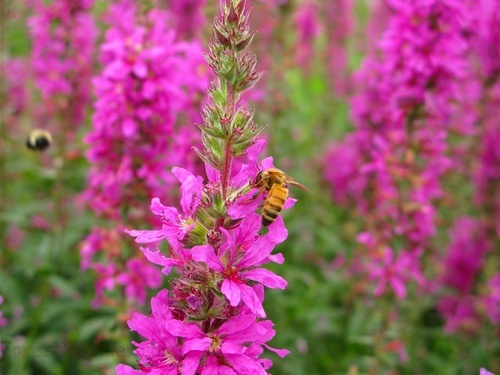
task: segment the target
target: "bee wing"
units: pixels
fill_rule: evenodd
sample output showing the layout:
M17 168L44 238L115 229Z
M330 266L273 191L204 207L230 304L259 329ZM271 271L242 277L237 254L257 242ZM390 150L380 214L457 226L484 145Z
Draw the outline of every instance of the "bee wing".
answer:
M305 191L310 192L312 192L307 187L299 183L291 178L288 178L286 182Z

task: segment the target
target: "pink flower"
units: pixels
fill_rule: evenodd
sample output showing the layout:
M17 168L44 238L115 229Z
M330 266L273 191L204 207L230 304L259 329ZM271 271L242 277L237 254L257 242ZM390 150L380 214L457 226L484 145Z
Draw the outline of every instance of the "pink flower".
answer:
M136 23L133 5L126 2L111 5L109 18L112 23L101 49L101 62L104 67L102 74L93 80L97 99L93 119L93 129L85 138L91 147L86 154L92 165L88 180L88 187L83 196L99 214L117 219L119 215L118 207L125 203L133 205L137 194L144 196L146 200L162 195L176 184L168 170L174 165L181 164L195 170L194 158L188 154L193 146L197 143L194 122L199 120L199 115L192 110L192 104L201 98L208 82L208 72L195 68L202 63L201 49L197 43L183 43L175 41L175 32L166 27L167 14L159 11L151 11L147 16L148 26ZM178 128L178 121L187 114L187 118L183 119L189 126ZM193 80L193 70L198 72Z
M442 277L442 284L463 295L468 295L474 286L477 275L483 267L485 256L490 246L481 223L478 221L468 217L460 217L455 223L450 235L452 241L446 255L444 262L444 273Z
M183 337L182 354L186 357L182 363L184 375L192 375L198 372L202 374L221 373L249 375L258 374L266 374L266 362L260 361L257 357L260 352L260 347L274 336L275 332L270 321L257 322L254 314L241 314L226 321L210 334L204 333L197 324L187 324L174 320L170 321L166 326L167 331L174 336ZM281 356L288 355L288 351L275 351ZM203 357L205 359L204 364L197 370Z
M460 328L474 331L477 329L479 320L475 307L476 299L472 296L457 296L449 295L441 298L438 303L438 311L444 316L446 323L444 328L446 332L451 333L455 332Z
M248 306L253 313L260 317L265 317L265 312L256 294L248 282L256 282L261 283L269 288L277 288L284 289L287 283L284 279L265 269L256 267L268 262L271 252L276 244L266 236L256 238L255 234L260 227L260 216L255 214L246 218L245 225L251 227L249 231L245 230L243 238L240 231L244 228L241 224L232 235L223 229L224 239L217 255L211 245L198 246L192 249L192 255L194 260L206 263L210 269L221 274L223 279L220 290L226 297L232 306L238 306L241 301ZM275 231L284 231L285 229L281 218L278 218L281 227ZM238 253L236 246L240 246L244 253L237 257Z
M488 292L483 298L486 310L486 312L493 324L500 324L500 273L498 272L487 282Z
M385 291L387 287L391 288L398 298L405 298L407 294L406 284L411 277L421 285L425 282L420 270L420 265L415 256L407 252L401 252L396 258L393 251L389 248L385 248L379 259L372 259L367 269L370 279L377 282L374 292L374 296L381 296Z
M161 285L162 280L161 276L154 267L141 258L139 259L130 259L126 265L127 269L116 277L117 283L125 287L125 295L128 300L137 300L140 305L145 305L148 288L155 289Z
M137 348L135 351L139 358L140 371L136 370L124 365L118 365L116 369L117 375L141 374L149 373L152 374L176 375L179 373L182 360L182 356L181 349L178 345L178 339L165 328L173 320L169 305L168 294L166 290L162 290L151 301L151 318L138 313L134 313L128 323L130 329L136 332L148 340L141 343L134 343Z

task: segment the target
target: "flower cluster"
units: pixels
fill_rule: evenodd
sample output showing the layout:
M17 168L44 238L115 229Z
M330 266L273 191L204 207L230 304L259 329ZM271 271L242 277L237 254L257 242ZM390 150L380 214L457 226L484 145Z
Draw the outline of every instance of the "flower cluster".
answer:
M455 226L450 234L452 241L447 251L443 266L444 272L440 281L440 285L446 287L451 293L440 298L438 307L446 321L445 331L452 332L459 327L467 327L472 330L477 323L477 312L474 306L476 298L473 293L473 289L477 278L484 266L485 258L490 246L485 235L483 227L480 222L468 217L463 217L455 222Z
M120 251L123 227L148 220L148 211L143 209L143 204L157 195L170 202L177 197L165 194L177 183L168 171L173 165L182 164L196 170L196 160L190 153L191 147L197 144L194 122L199 120L199 115L192 108L203 98L208 82L208 72L203 67L203 58L201 48L197 42L183 42L175 40L175 32L167 25L168 13L152 10L142 15L130 1L121 1L110 6L107 18L110 27L101 48L100 61L104 68L101 74L93 79L96 99L92 123L93 127L84 140L91 146L86 155L91 164L88 179L88 185L81 197L99 216L114 222L114 229L95 227L82 244L82 268L93 268L98 275L95 305L100 304L103 290L111 290L117 285L124 285L127 298L144 304L147 288L157 288L161 283L160 273L146 263L140 254L131 260Z
M96 33L93 17L90 11L93 5L94 0L54 0L48 5L41 0L31 0L35 14L28 19L28 24L33 44L31 60L37 86L41 93L43 101L43 113L49 118L57 113L67 122L76 126L82 122L90 94L90 87L88 83L92 74L94 41Z
M122 364L117 367L117 374L142 374L152 372L191 375L204 373L265 374L273 362L259 358L266 347L282 357L289 351L272 348L266 344L276 334L263 309L264 287L284 289L287 283L283 278L262 267L269 262L283 263L282 254L272 254L274 247L286 239L287 233L282 217L278 216L265 233L261 233L262 217L254 212L262 201L255 183L257 172L274 167L272 158L265 158L260 164L257 159L265 143L256 137L262 128L253 122L253 113L239 104L242 93L254 85L260 76L256 69L256 57L244 51L254 37L248 27L248 14L244 0L221 1L220 15L214 21L214 38L210 43L207 61L219 79L209 88L209 101L203 106L202 148L196 151L205 163L207 181L184 168L176 167L171 170L181 184L180 209L163 205L158 197L151 200L151 211L161 220L162 228L158 230L128 230L138 243L151 244L141 249L148 260L163 267L162 271L166 276L176 267L178 277L171 279L171 291L163 290L151 302L152 316L134 314L128 326L146 338L145 342L137 343L135 352L139 358L139 371ZM167 254L158 248L164 239L168 242ZM289 198L284 204L284 208L290 207L295 201Z
M365 214L365 231L358 237L368 252L366 257L356 257L360 263L368 260L366 271L373 280L379 281L381 269L395 269L386 273L387 280L376 288L376 294L381 295L389 285L398 297L406 296L406 283L411 278L423 287L424 281L419 260L436 230L436 212L435 201L443 196L441 181L444 172L452 165L447 153L447 136L450 129L450 115L461 99L456 87L466 72L465 46L459 22L464 7L460 2L416 1L395 0L390 2L394 11L375 57L366 58L356 78L363 91L352 100L352 116L356 126L356 132L347 138L348 146L338 146L327 157L327 165L339 165L341 160L350 164L335 170L329 170L327 178L333 183L343 181L333 186L334 196L356 203L359 212Z
M500 243L500 202L498 198L500 191L500 157L497 146L500 141L500 128L496 109L500 102L500 60L496 46L500 40L498 29L500 6L497 2L483 0L471 6L468 21L468 33L473 57L479 62L474 78L477 90L469 90L473 95L470 101L476 109L477 126L472 133L477 144L465 149L468 156L473 156L471 165L466 176L474 182L474 211L471 218L457 220L445 258L445 270L441 285L447 288L446 293L439 302L440 309L446 319L446 327L448 331L476 329L481 326L482 317L486 314L495 325L499 323L498 289L498 279L493 272L497 269L500 260L494 250Z
M318 18L318 9L313 0L308 0L297 7L294 17L294 20L297 31L296 50L296 61L299 66L306 70L310 68L311 61L313 57L315 40L320 32L320 26Z

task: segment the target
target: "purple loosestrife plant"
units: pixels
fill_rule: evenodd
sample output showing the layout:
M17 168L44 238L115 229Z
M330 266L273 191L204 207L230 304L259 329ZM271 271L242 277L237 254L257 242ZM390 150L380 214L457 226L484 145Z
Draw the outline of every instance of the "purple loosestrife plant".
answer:
M470 101L476 109L477 118L473 132L475 143L465 149L465 154L472 160L471 167L466 176L474 182L474 205L470 217L464 225L464 218L459 217L454 224L457 229L452 235L445 259L446 265L444 274L441 280L445 294L441 298L439 304L440 310L446 319L446 327L449 332L461 329L468 331L481 329L485 313L489 316L494 324L498 324L498 296L495 303L495 274L499 267L500 259L497 249L500 243L500 159L498 148L500 140L500 129L497 109L500 102L500 56L496 47L500 41L500 3L489 0L482 0L470 5L468 32L472 55L479 63L473 78L479 89L477 94Z
M197 42L178 42L175 38L175 32L166 25L169 17L166 12L155 10L142 12L129 1L121 1L110 6L106 19L110 25L101 48L100 61L104 67L102 73L94 79L96 97L95 110L92 120L92 129L84 139L90 146L86 156L91 164L87 189L81 196L100 217L114 223L113 229L95 227L81 245L82 269L92 268L97 272L96 298L93 306L99 305L103 300L105 290L111 290L121 284L129 301L145 304L147 289L160 287L162 275L139 253L133 260L122 252L123 240L118 233L123 233L124 226L137 225L150 219L149 211L143 208L144 203L159 195L171 204L175 197L167 194L177 182L168 171L173 165L182 164L191 169L196 169L195 159L190 152L192 147L197 144L197 132L195 126L184 126L199 120L199 115L191 109L204 94L208 83L208 75L204 65L201 48Z
M133 314L128 326L144 337L145 341L136 344L135 352L139 358L139 371L122 364L117 367L117 374L135 374L152 373L193 375L214 373L237 374L265 374L273 362L260 358L265 347L283 357L289 351L270 348L266 343L274 337L273 323L267 319L262 304L264 297L264 287L284 289L287 281L261 266L269 262L284 262L281 254L272 254L275 245L285 240L287 233L281 216L268 227L267 233L261 235L261 217L254 212L263 197L256 198L253 182L258 171L272 167L272 158L264 159L259 166L258 157L264 143L256 138L262 128L253 122L253 112L239 105L242 93L253 86L261 76L256 70L256 57L245 51L254 35L249 29L245 0L221 1L220 13L214 22L214 37L211 41L206 59L219 80L209 88L209 101L203 106L202 141L202 148L196 151L205 164L208 182L179 166L171 170L181 184L181 209L164 206L157 197L152 200L151 211L162 221L162 230L129 230L138 243L155 244L167 239L169 251L165 254L158 249L141 248L148 260L163 267L162 272L167 276L175 266L179 276L171 280L171 291L163 290L151 301L152 311L151 316ZM284 208L291 206L295 201L288 199Z
M458 1L421 0L417 1L391 0L389 3L393 11L388 28L379 44L378 57L368 57L356 76L363 91L352 100L352 115L357 131L347 139L358 150L349 154L340 148L330 155L329 164L337 164L336 159L341 158L350 162L351 171L360 171L365 177L359 177L357 173L349 173L347 165L339 171L339 176L330 170L328 178L332 181L341 180L342 184L332 189L347 188L346 192L338 191L334 195L355 202L360 213L364 214L364 231L358 237L366 252L366 257L357 256L358 267L368 273L373 281L380 281L380 268L394 268L386 282L377 285L375 295L381 295L388 291L400 298L406 297L407 282L414 279L421 288L425 286L420 259L429 251L429 242L436 232L436 201L444 196L441 184L444 173L453 165L447 154L447 138L451 128L451 116L461 99L457 85L466 74L465 43L461 34L460 19L464 6Z

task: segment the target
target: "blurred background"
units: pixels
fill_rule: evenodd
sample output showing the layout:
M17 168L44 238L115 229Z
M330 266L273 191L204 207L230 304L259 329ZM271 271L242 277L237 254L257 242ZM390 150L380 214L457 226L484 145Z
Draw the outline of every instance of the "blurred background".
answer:
M291 187L291 195L300 201L283 215L290 237L275 250L284 254L286 263L269 267L288 281L287 289L266 291L265 308L277 331L272 346L292 351L284 360L265 352L274 362L271 372L276 375L329 374L477 374L482 366L500 375L500 82L500 2L493 0L260 0L247 0L252 27L257 33L249 50L256 55L263 78L242 100L255 111L256 123L265 124L266 156L274 156L274 164L312 190L311 194ZM0 125L0 374L112 374L118 362L137 366L131 341L141 341L125 324L133 311L150 312L149 299L169 282L144 256L125 229L152 229L160 224L149 210L151 197L160 197L164 204L179 206L179 187L169 169L178 165L204 176L204 168L191 147L199 145L200 109L213 76L201 53L207 49L218 4L215 0L28 0L0 2L1 115ZM51 146L42 150L43 140Z

